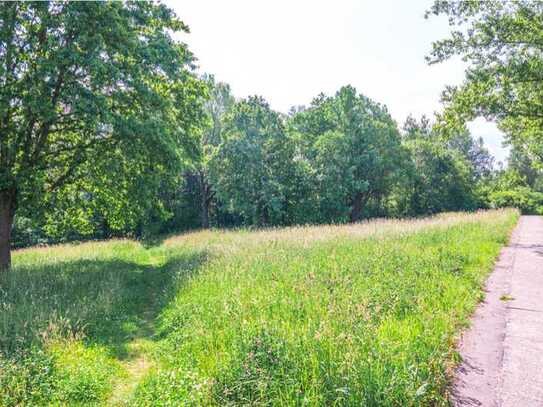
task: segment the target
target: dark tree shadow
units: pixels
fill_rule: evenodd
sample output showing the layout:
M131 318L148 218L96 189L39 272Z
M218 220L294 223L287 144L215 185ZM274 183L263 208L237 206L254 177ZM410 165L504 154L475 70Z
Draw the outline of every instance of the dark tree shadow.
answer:
M142 245L144 248L149 249L151 248L160 246L167 238L175 234L158 234L160 235L156 235L144 236L138 239L138 240Z
M164 264L155 265L144 265L129 261L114 259L110 260L90 259L65 261L27 268L19 267L0 277L0 302L4 308L0 314L0 351L8 355L43 343L43 339L54 335L79 337L88 344L97 344L107 347L112 356L122 360L130 356L126 345L138 338L155 339L157 318L190 276L197 273L208 257L206 252L170 256Z

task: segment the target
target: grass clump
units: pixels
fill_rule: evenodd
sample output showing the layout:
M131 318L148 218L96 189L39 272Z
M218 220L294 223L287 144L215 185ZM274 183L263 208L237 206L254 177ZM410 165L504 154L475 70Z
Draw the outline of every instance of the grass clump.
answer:
M515 299L511 296L507 294L503 294L500 296L500 300L506 302L514 300Z
M49 344L49 352L53 357L56 370L55 375L56 381L55 398L59 401L73 404L82 404L86 405L104 400L112 388L112 378L116 375L122 374L119 364L115 359L111 357L105 349L99 346L86 346L82 341L70 340L72 341L61 340Z
M376 221L355 225L287 228L247 232L202 231L172 238L157 247L145 248L128 240L20 251L15 258L15 270L2 287L0 379L0 399L5 405L38 404L57 400L67 404L87 403L117 405L447 405L447 371L455 360L454 341L481 296L481 286L519 215L513 211L489 211L476 214L450 214L422 220L406 221Z
M56 387L55 378L55 369L53 358L42 350L36 347L31 348L9 353L0 353L0 405L4 406L27 405L43 405L54 399Z

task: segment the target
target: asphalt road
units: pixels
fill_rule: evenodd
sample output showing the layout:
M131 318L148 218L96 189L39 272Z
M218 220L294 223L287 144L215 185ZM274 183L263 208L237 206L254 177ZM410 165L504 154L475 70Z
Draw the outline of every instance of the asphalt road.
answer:
M457 369L452 391L452 401L455 406L543 407L543 216L522 216L514 231L509 245L502 250L500 258L486 284L486 297L474 314L471 327L463 334L459 346L459 351L463 361Z

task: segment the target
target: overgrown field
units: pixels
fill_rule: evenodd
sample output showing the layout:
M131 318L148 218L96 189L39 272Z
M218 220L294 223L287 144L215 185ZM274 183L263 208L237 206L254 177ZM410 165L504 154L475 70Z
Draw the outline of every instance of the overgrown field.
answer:
M304 227L256 231L204 231L177 236L150 248L132 241L114 241L22 250L15 253L13 271L0 277L0 405L87 404L124 405L446 405L447 374L455 359L453 348L455 337L482 296L481 285L519 216L515 211L506 210L466 214L448 214L422 220L400 221L376 221L347 226Z

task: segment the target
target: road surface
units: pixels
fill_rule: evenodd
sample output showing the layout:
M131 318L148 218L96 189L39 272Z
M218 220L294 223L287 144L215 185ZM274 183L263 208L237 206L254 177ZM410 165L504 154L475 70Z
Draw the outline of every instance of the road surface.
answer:
M475 312L470 329L464 333L458 348L463 361L457 369L452 391L452 401L455 406L543 407L543 216L522 216L514 231L509 245L503 249L494 271L486 283L486 297Z

